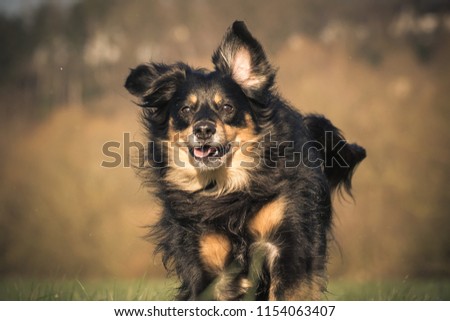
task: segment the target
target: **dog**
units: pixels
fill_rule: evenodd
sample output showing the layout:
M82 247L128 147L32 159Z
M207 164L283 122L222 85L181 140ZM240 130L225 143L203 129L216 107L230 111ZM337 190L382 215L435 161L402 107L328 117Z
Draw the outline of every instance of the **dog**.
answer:
M156 252L161 252L163 264L169 272L175 272L180 279L177 300L200 300L206 291L212 300L307 300L320 299L326 288L327 245L332 223L332 193L340 189L351 193L351 179L356 166L367 156L363 147L347 143L340 131L322 115L303 115L287 103L277 92L275 86L276 71L269 62L261 45L248 30L244 22L236 21L227 31L212 58L214 70L193 68L183 63L166 64L153 62L140 65L130 71L124 87L139 100L138 105L142 107L142 120L147 130L150 143L145 157L144 180L153 187L163 209L159 220L152 228L150 234L156 244Z

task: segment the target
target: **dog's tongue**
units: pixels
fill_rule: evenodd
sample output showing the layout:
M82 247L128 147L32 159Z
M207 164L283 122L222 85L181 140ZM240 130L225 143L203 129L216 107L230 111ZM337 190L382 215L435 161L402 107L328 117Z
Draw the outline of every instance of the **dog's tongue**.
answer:
M203 158L213 154L214 153L216 149L213 147L208 146L204 146L202 147L198 147L194 148L194 156L199 158Z

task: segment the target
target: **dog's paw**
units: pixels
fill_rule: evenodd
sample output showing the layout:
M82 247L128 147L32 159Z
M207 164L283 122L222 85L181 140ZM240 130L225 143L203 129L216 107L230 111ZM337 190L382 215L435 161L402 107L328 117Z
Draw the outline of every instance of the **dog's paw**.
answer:
M233 279L226 275L222 275L218 281L214 289L214 295L216 300L226 301L233 300L238 300L242 298L248 291L252 287L252 283L244 276L239 276Z

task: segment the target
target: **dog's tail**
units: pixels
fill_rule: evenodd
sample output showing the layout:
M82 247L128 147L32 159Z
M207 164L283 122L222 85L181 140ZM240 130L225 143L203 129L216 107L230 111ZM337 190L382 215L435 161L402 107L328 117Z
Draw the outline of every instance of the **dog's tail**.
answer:
M330 185L331 191L343 189L351 196L352 178L354 172L357 166L366 156L366 152L364 148L356 144L349 144L345 139L340 130L334 126L331 122L322 115L311 114L304 117L304 122L310 133L311 139L320 146L319 151L319 156L322 163L322 167Z

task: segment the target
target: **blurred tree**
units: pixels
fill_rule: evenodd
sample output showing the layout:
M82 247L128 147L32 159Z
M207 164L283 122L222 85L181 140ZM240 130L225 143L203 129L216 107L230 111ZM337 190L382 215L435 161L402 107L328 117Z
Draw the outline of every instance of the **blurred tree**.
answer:
M24 21L17 17L11 18L0 14L0 43L2 44L2 48L0 51L0 64L1 68L0 79L0 84L11 81L11 78L14 78L18 71L22 69L24 59L29 51L33 48L35 44L30 39L26 28L23 22Z

